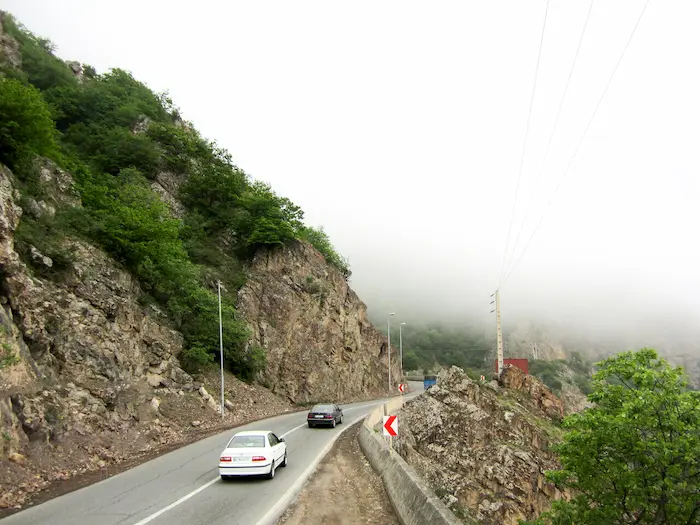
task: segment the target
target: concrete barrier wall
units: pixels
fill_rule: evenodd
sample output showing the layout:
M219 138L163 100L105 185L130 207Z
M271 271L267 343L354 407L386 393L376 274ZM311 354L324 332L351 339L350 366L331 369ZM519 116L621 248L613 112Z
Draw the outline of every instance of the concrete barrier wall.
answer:
M384 415L390 415L395 413L403 406L404 402L403 397L398 397L388 401L373 411L365 418L364 423L367 427L373 428L382 422Z
M395 414L403 404L403 399L392 400L376 409L366 417L358 435L360 445L365 455L375 471L381 476L384 485L395 511L402 525L464 525L435 494L432 490L404 460L396 452L390 451L387 441L379 431L375 430L376 424L381 422L384 415ZM401 422L399 418L399 434L401 431Z

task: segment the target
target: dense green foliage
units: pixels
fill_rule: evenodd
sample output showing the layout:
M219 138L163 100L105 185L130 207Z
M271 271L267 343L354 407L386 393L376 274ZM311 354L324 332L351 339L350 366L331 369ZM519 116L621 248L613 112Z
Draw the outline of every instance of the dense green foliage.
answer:
M22 71L0 66L0 160L14 171L26 205L29 198L45 197L38 175L44 156L72 174L83 206L58 209L55 219L37 218L25 213L17 233L17 247L31 267L30 248L35 247L55 261L51 270L35 266L35 270L56 279L72 259L67 238L79 236L100 246L136 276L149 299L162 305L185 339L184 361L193 369L209 362L218 354L218 302L215 283L220 280L231 290L223 292L224 356L230 369L244 378L250 378L266 364L264 350L248 347L246 325L235 316L235 293L244 282L242 264L258 250L283 245L302 237L318 247L329 262L349 277L347 263L336 253L324 232L304 226L302 210L265 184L253 181L233 163L229 153L203 138L181 119L168 94L156 94L124 70L114 69L102 75L86 66L83 82L78 82L66 64L53 55L53 44L32 34L9 17L3 18L4 27L20 44ZM172 218L170 211L151 188L151 182L162 173L179 181L179 199L187 211L183 220Z
M529 373L542 381L553 391L557 393L561 392L564 383L567 382L578 387L581 392L587 395L591 392L591 384L590 375L592 371L592 366L579 352L572 352L570 359L550 360L537 360L533 359L529 360Z
M431 323L424 326L407 325L402 328L404 367L404 371L420 370L424 372L433 371L441 367L458 366L473 378L486 373L490 370L488 359L493 350L493 343L487 339L483 333L477 330L464 327L452 327L437 323ZM393 325L391 337L392 346L399 346L399 328ZM379 330L386 335L387 329L386 325L379 325Z
M10 166L16 166L26 160L30 154L50 155L54 151L56 134L50 111L40 92L32 86L27 86L18 80L0 77L0 162Z
M568 416L563 423L568 432L563 441L556 449L561 458L562 470L547 473L548 478L560 487L572 489L575 497L570 501L555 501L552 509L530 524L580 525L639 524L700 525L700 392L688 390L685 374L681 368L673 368L652 349L643 349L637 352L625 352L598 363L589 400L595 404L593 408Z

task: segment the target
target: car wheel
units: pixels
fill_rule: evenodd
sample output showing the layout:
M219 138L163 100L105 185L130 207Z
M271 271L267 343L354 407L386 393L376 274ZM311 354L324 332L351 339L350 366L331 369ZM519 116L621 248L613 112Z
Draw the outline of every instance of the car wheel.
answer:
M273 462L271 464L271 469L267 476L268 479L273 479L275 476L275 466L274 459Z
M314 425L313 424L309 422L308 424L309 428L314 428Z
M221 475L222 482L223 480L224 482L228 480L229 478L229 476L225 475Z
M336 426L336 421L334 418L332 421L332 428L335 428Z
M287 465L287 453L286 450L284 456L283 461L280 465L280 467L286 467Z
M340 418L339 424L342 424L343 422L343 416L341 413Z

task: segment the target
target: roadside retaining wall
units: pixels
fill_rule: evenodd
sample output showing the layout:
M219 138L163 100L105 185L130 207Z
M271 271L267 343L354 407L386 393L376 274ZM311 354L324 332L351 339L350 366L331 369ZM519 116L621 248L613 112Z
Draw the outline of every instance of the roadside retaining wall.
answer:
M382 416L396 413L403 404L403 397L381 405L366 417L358 434L359 443L365 455L375 471L380 475L394 509L402 525L464 525L435 494L432 490L405 461L395 452L390 450L386 440L375 426L382 423ZM401 432L401 423L399 419L397 431Z

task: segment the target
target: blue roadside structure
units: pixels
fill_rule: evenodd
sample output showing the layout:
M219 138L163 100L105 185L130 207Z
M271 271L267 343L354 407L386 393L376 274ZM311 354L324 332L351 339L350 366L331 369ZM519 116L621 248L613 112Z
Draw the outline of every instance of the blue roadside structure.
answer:
M437 375L425 375L424 378L424 390L426 390L432 386L436 384L437 379Z

